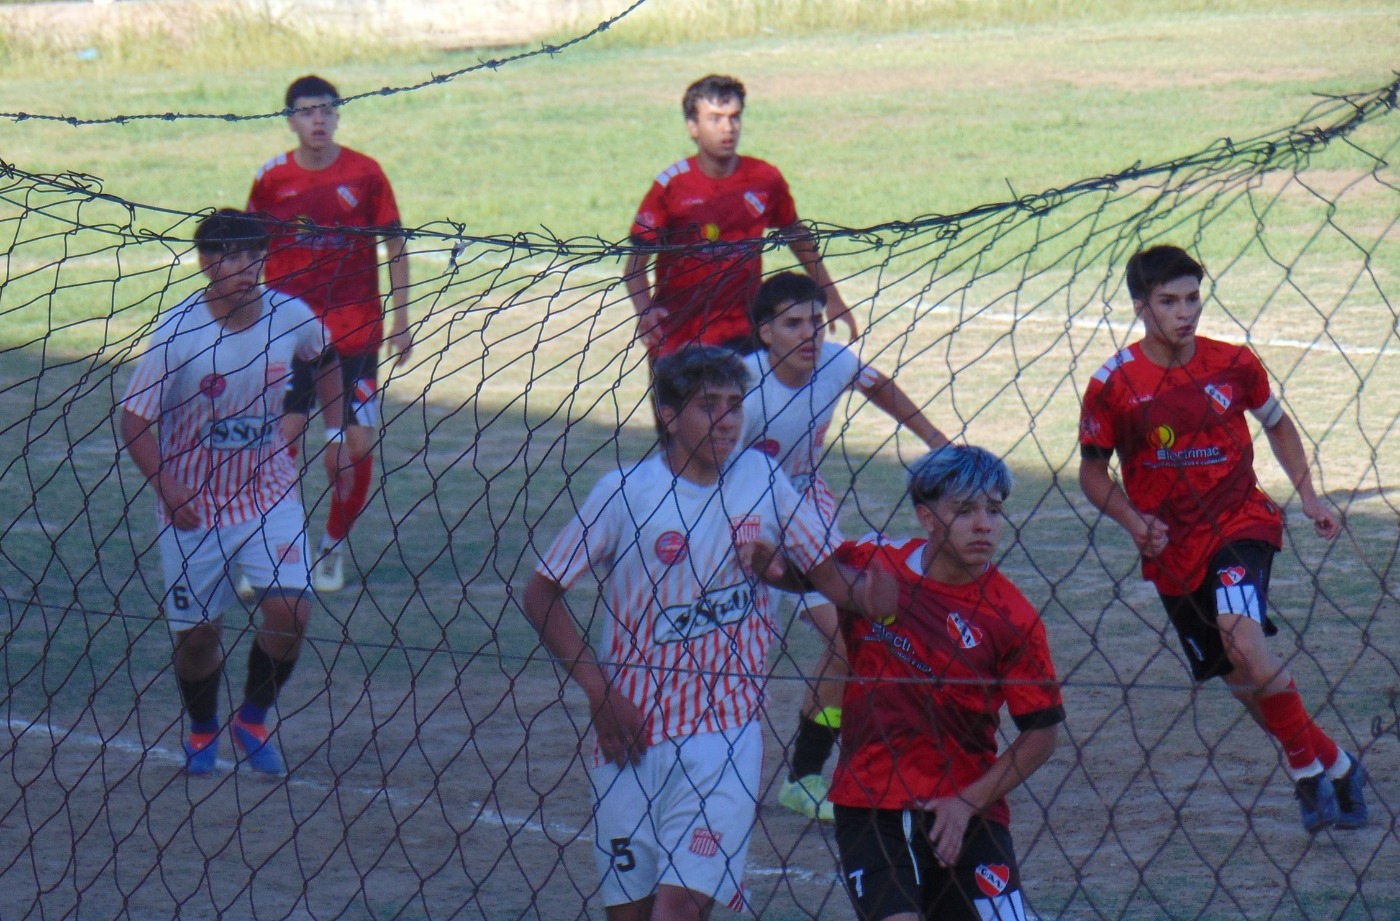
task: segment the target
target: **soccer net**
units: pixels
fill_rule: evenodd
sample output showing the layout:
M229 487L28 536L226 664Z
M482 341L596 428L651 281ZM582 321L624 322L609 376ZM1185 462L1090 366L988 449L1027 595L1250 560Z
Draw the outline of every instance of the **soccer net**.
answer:
M1282 131L965 212L863 228L815 227L831 270L862 323L861 357L894 376L945 432L1003 453L1017 475L1002 566L1043 613L1065 691L1068 730L1054 759L1013 797L1013 825L1031 907L1040 919L1389 918L1400 916L1395 785L1400 779L1400 612L1395 585L1400 474L1400 121L1395 86L1327 100ZM277 782L227 770L199 780L181 774L183 726L164 621L152 494L121 452L112 412L155 317L202 284L190 242L196 217L113 197L94 176L41 174L0 163L0 230L5 248L0 310L0 581L7 730L0 743L0 917L563 918L599 916L584 755L589 708L548 661L520 610L520 593L541 551L599 475L654 448L647 365L623 282L626 242L470 237L450 223L413 228L415 348L411 363L385 369L380 482L350 545L350 587L318 601L304 654L276 714L291 775ZM1196 689L1126 536L1087 505L1076 484L1078 402L1090 374L1135 336L1122 266L1134 250L1159 240L1187 246L1209 270L1203 334L1253 346L1316 459L1316 481L1347 518L1336 543L1316 540L1266 448L1260 452L1263 484L1292 514L1270 597L1283 633L1275 640L1322 724L1372 767L1370 829L1305 837L1277 753L1218 682ZM849 917L830 831L777 807L775 793L819 640L783 611L764 729L767 755L747 879L755 918ZM918 527L899 497L917 441L856 400L833 423L823 472L840 499L843 531L911 534ZM220 713L238 705L250 620L236 609L225 618L230 674ZM303 493L315 529L327 513L324 474L313 461ZM586 598L573 605L596 639L599 625ZM772 240L766 269L784 269L788 251Z

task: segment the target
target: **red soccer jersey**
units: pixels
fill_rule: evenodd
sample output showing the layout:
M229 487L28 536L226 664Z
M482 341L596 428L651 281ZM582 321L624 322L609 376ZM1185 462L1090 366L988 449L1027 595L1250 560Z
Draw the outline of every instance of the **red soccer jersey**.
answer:
M1005 704L1019 730L1053 726L1064 720L1062 701L1044 628L1036 611L1013 584L993 566L968 585L949 585L924 578L920 566L926 539L910 539L894 545L870 538L841 546L837 557L857 568L871 567L892 572L900 584L898 617L878 625L844 610L840 616L852 675L844 693L840 759L829 796L834 804L863 808L893 809L916 808L920 801L953 795L986 773L997 758L999 711ZM1009 825L1009 806L1001 799L983 811L990 821Z
M1080 444L1118 453L1124 486L1136 509L1164 520L1168 527L1168 544L1160 557L1143 560L1143 574L1165 595L1182 595L1194 590L1203 581L1210 558L1227 542L1256 538L1281 548L1283 515L1258 486L1253 466L1253 440L1244 412L1261 407L1271 398L1267 373L1249 348L1197 337L1195 355L1184 365L1166 370L1146 357L1139 342L1119 352L1094 375L1085 392L1081 417Z
M704 175L693 157L675 163L659 175L642 202L630 231L633 241L640 245L682 246L686 249L661 251L656 255L654 303L669 312L658 354L666 354L693 343L720 344L751 333L747 309L761 282L762 239L770 229L787 227L797 221L795 203L780 171L764 161L742 156L733 174L717 180Z
M375 160L343 146L337 159L324 170L307 170L298 165L291 152L274 157L258 171L250 193L248 211L265 213L284 226L274 228L264 276L268 286L306 301L327 326L337 351L345 355L375 354L382 343L384 311L380 296L377 236L398 224L400 217L389 181ZM285 225L307 225L294 233Z

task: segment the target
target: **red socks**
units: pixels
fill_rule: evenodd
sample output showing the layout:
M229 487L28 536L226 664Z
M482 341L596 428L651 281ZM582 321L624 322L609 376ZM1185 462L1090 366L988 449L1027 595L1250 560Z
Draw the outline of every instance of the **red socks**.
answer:
M1259 709L1267 730L1282 746L1291 773L1306 772L1315 765L1326 768L1335 764L1340 754L1338 746L1311 719L1303 705L1294 682L1290 681L1288 689L1259 699Z
M338 496L333 496L326 526L326 541L331 544L338 543L347 537L354 524L366 505L374 474L374 459L372 454L353 464L352 483L349 496L343 500Z

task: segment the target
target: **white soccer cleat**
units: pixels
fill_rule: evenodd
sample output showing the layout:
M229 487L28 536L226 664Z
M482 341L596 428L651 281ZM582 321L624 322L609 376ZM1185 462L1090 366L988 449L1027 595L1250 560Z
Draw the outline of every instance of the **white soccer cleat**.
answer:
M254 600L256 596L256 590L246 574L240 572L235 584L235 589L237 597L244 602L249 602Z
M319 593L333 593L341 591L345 586L343 552L339 547L323 551L313 570L312 577L313 588Z

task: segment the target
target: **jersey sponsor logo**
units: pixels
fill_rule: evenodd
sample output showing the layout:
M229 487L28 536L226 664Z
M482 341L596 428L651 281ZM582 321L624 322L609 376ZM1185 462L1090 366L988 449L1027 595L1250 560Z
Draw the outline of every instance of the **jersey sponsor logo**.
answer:
M276 197L279 202L284 201L297 196L299 193L297 189L284 187L278 190Z
M1230 407L1233 397L1233 389L1231 385L1221 385L1207 384L1203 390L1219 412L1223 413Z
M1154 395L1149 393L1150 394L1134 394L1128 401L1129 406L1138 406L1150 402L1154 400Z
M767 195L763 193L748 191L743 197L745 204L750 212L756 217L761 216L765 213L767 206Z
M753 444L752 448L769 457L776 457L781 449L780 443L774 439L761 439Z
M336 192L337 195L348 210L353 209L359 205L359 199L355 193L349 186L342 185L337 187Z
M1174 450L1165 447L1157 449L1156 456L1157 466L1168 467L1182 467L1205 466L1226 462L1227 458L1218 446L1208 446L1208 447Z
M277 426L276 419L261 416L251 416L210 421L207 427L206 440L211 451L237 451L259 446L270 439Z
M706 203L706 199L699 197L683 198L680 203L681 207L693 207L702 205Z
M227 389L227 381L224 376L217 373L211 373L202 378L199 385L199 392L210 399L215 399L221 396Z
M667 531L658 537L654 545L654 549L657 557L660 561L668 565L673 565L685 559L688 554L688 544L685 536L677 531Z
M1176 438L1174 430L1170 425L1163 424L1158 426L1148 434L1148 439L1153 448L1162 449L1169 449L1173 448Z
M697 828L694 832L688 849L696 855L704 857L713 857L718 853L722 834L706 828Z
M706 241L713 242L717 242L720 237L720 228L715 223L705 223L701 229L702 236Z
M872 624L866 639L881 643L888 648L890 654L920 671L926 674L933 674L933 669L929 664L923 661L916 655L911 641L908 637L890 630L885 623Z
M757 541L760 535L761 527L761 517L756 514L745 514L740 516L730 516L730 526L732 542L737 548Z
M1247 570L1242 566L1237 565L1224 568L1219 570L1218 573L1221 584L1228 587L1237 585L1244 581L1247 576Z
M994 865L983 864L976 867L974 874L979 890L988 898L993 898L1002 894L1005 890L1009 883L1010 877L1009 866L1000 864Z
M950 637L965 649L972 649L979 645L984 637L983 631L979 628L969 624L956 612L949 612L947 617L946 626Z
M691 640L712 632L722 627L740 623L753 608L754 596L748 584L738 584L704 592L699 599L690 604L669 606L661 611L656 624L656 641L660 643Z

